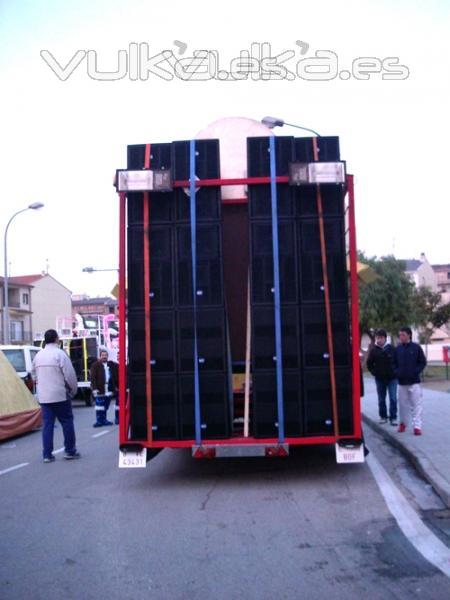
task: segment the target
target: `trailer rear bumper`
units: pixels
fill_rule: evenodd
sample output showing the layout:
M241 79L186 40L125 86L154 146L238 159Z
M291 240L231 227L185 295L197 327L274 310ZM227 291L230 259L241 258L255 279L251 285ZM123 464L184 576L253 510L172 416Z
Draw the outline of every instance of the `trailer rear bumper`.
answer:
M206 444L204 445L194 445L192 448L192 456L195 458L234 458L257 457L285 457L289 456L289 444L247 444L243 445L229 444L218 444L212 445Z
M190 448L193 458L200 459L225 458L274 457L288 457L290 453L290 446L321 445L334 446L337 464L348 464L363 463L365 459L365 449L363 439L354 437L337 439L333 437L319 437L315 438L293 438L283 443L273 440L238 439L232 440L206 441L199 445L192 441L139 442L120 445L119 467L128 468L145 467L147 462L153 458L164 448Z

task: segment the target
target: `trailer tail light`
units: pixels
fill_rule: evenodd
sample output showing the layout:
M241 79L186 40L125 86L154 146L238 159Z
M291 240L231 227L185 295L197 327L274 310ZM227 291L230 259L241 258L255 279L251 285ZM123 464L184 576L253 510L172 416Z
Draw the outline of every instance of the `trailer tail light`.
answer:
M266 447L265 450L265 456L268 457L285 457L289 456L289 452L288 448L283 445L276 445L278 446L270 447Z
M211 459L216 457L216 448L212 447L194 446L192 450L192 454L193 458L207 458Z

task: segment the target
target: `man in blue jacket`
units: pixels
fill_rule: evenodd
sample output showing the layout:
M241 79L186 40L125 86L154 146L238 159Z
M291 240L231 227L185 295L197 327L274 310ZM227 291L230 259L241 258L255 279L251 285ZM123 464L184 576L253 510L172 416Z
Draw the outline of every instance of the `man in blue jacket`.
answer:
M409 415L411 415L415 435L422 435L422 393L420 385L420 375L427 363L426 358L420 345L411 341L412 335L412 330L408 327L402 327L399 332L400 344L396 347L394 357L394 372L398 378L399 386L398 398L399 404L399 412L400 422L398 432L404 432L409 420Z
M367 367L370 372L375 378L377 390L379 409L380 424L386 424L388 417L386 402L386 394L389 393L389 420L391 425L397 426L397 380L394 371L393 357L394 353L394 348L387 341L387 332L383 329L378 329L375 333L375 344L370 351L367 360Z

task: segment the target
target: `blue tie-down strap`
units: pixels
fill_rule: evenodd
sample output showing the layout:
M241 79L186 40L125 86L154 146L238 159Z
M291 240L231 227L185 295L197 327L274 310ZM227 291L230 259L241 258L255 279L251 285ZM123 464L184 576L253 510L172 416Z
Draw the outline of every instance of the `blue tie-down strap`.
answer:
M196 180L195 170L196 157L195 140L190 140L190 213L191 235L192 278L193 308L194 332L194 385L195 407L195 440L197 445L201 445L201 414L200 397L199 374L198 348L197 331L197 278L196 273L197 263L196 240L196 188L195 184Z
M281 320L280 282L279 269L279 251L278 228L277 190L276 177L276 161L275 136L271 135L269 139L270 157L271 208L272 214L272 232L273 254L274 292L275 334L276 364L277 396L278 430L278 439L280 444L284 442L285 437L284 428L283 380L282 347Z

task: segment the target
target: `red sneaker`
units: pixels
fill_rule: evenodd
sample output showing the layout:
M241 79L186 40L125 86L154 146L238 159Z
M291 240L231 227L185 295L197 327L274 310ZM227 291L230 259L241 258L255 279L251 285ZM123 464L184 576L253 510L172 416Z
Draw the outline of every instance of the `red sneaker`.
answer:
M405 432L406 428L406 425L404 423L400 423L398 428L398 432L401 432L399 433Z
M416 436L422 435L422 432L420 428L414 428L414 435L418 435Z

